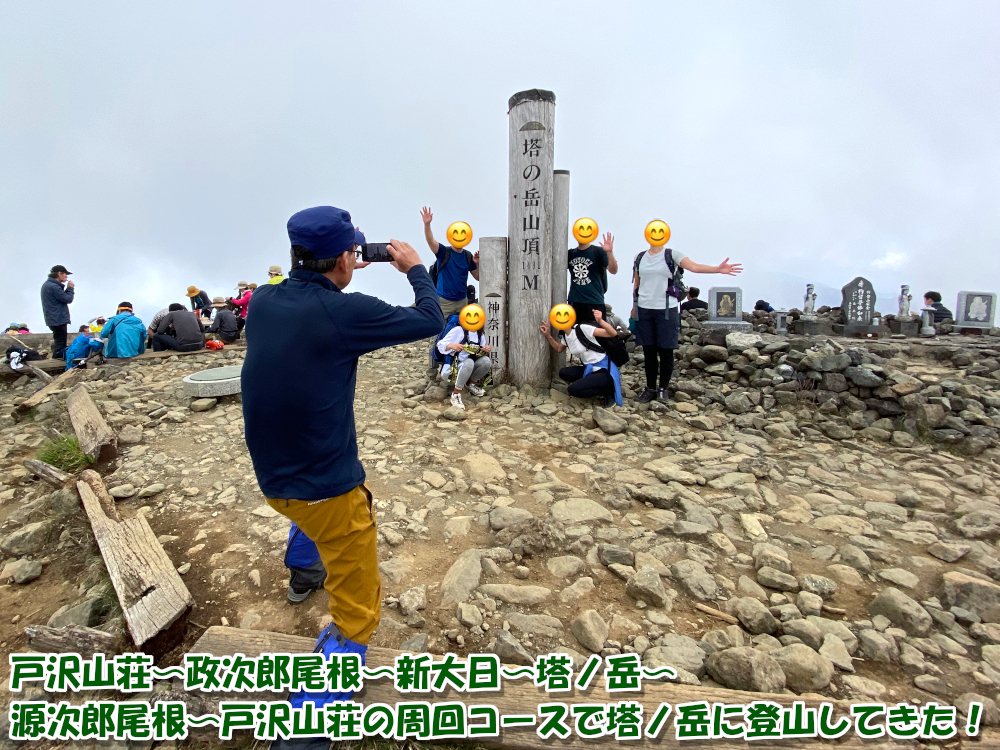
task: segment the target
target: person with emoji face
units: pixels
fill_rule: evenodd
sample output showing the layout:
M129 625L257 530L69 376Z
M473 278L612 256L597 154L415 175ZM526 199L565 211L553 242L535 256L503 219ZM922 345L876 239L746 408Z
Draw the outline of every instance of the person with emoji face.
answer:
M731 264L727 258L717 266L710 266L694 262L681 251L664 247L671 235L669 225L657 218L647 225L644 236L650 247L636 256L633 266L634 317L637 321L636 330L636 343L643 346L646 386L636 399L639 403L647 403L655 399L669 401L668 385L674 367L674 352L678 346L680 327L680 300L684 297L683 274L685 270L695 273L736 275L742 272L742 264ZM659 375L659 389L657 389L657 375Z
M622 405L620 375L618 369L598 340L618 337L617 331L604 319L601 310L593 311L594 323L578 323L574 308L567 304L559 304L551 308L548 321L544 321L538 328L553 350L560 353L567 349L584 364L559 369L559 377L568 384L567 392L571 396L579 398L603 397L605 408L615 404ZM557 331L558 339L552 334Z
M466 222L455 222L449 226L445 236L450 245L446 246L434 239L431 227L433 216L430 207L424 206L421 210L421 215L424 225L425 238L436 260L430 269L432 279L435 283L442 313L446 321L451 315L459 313L468 303L467 278L470 274L475 280L479 281L478 251L471 255L464 249L472 240L472 229Z
M605 314L605 294L608 288L607 273L616 274L618 270L618 264L613 252L614 238L610 233L605 233L600 246L593 246L599 235L598 224L592 219L584 217L577 220L573 226L573 234L578 243L578 247L568 250L568 268L570 275L568 302L575 310L578 322L585 323L593 323L595 319L593 311L598 310Z
M490 372L492 363L490 346L486 344L486 337L483 331L486 313L478 304L471 304L464 307L459 314L459 323L437 341L437 348L442 355L453 357L457 362L457 372L453 392L450 400L452 405L460 409L465 408L461 395L465 386L476 397L485 396L485 391L480 384ZM451 370L442 368L442 378L449 377Z

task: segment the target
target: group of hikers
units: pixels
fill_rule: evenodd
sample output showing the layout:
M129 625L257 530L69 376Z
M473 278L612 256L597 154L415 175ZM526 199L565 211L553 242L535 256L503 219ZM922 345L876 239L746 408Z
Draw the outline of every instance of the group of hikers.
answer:
M633 307L628 325L614 315L604 299L609 287L608 276L619 272L612 234L606 233L596 245L600 230L594 220L585 216L574 223L573 234L578 246L568 249L566 260L569 281L567 304L556 305L539 329L554 351L569 350L583 365L563 368L558 372L573 397L603 397L606 405L623 403L618 367L628 359L618 339L634 333L644 355L646 386L636 399L640 403L668 399L667 386L673 372L674 352L678 346L681 310L706 307L697 288L684 289L683 272L735 275L742 271L741 265L730 263L728 258L715 267L694 262L681 251L664 247L670 238L670 227L660 219L648 223L644 234L649 247L637 253L632 264ZM427 206L421 210L425 238L436 259L430 270L446 325L431 356L443 380L454 381L451 404L463 409L462 392L466 387L475 395L481 395L483 382L490 374L489 350L482 329L486 314L476 305L473 313L465 298L468 276L479 278L479 254L464 250L472 238L471 228L462 221L450 225L446 234L449 246L436 241L431 228L433 213ZM451 357L458 356L458 370L451 367Z
M76 284L68 278L73 274L62 265L55 265L40 290L44 319L53 336L52 359L65 359L68 370L95 353L107 358L128 358L144 353L148 347L155 351L171 350L185 352L219 347L238 341L244 328L251 298L258 285L241 280L237 285L236 292L232 297L212 297L197 286L189 286L185 292L190 307L175 302L155 313L148 326L141 321L128 301L120 302L111 318L99 317L80 327L72 343L68 344L68 328L71 322L69 306L74 300ZM267 284L278 284L285 278L279 265L269 267ZM27 329L11 330L17 324L12 324L7 333L28 333Z

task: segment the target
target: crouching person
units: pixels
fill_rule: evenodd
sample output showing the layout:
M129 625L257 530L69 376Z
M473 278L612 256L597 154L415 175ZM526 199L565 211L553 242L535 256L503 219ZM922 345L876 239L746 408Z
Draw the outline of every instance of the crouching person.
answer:
M453 367L455 371L454 387L450 403L461 410L465 408L461 395L466 386L472 395L480 397L486 394L481 384L491 370L492 360L490 355L491 349L486 343L486 338L482 330L485 322L485 312L479 305L471 304L463 308L458 315L459 323L443 333L436 345L440 354L446 358L446 363L442 370L442 379L450 379Z
M539 329L550 345L558 353L567 349L584 364L577 366L570 366L559 369L559 377L568 384L568 395L579 398L603 397L605 407L622 404L620 372L598 339L617 338L617 331L605 320L600 310L595 310L593 314L597 325L577 324L575 311L569 304L555 305L550 312L549 322L543 322ZM559 331L559 341L552 334L552 329Z
M325 583L332 622L321 631L314 650L325 655L358 653L364 661L368 643L379 623L382 595L377 552L377 533L372 496L365 484L365 471L359 459L353 406L359 357L376 350L437 336L445 324L429 275L412 246L394 239L388 247L395 269L405 274L416 298L412 307L396 307L366 294L342 294L352 279L363 238L355 229L348 212L328 205L299 211L286 224L292 248L292 270L284 282L258 287L248 312L246 328L248 350L240 378L246 441L260 488L272 508L290 519L314 544L326 572ZM353 692L298 692L288 698L294 708L313 701L317 708L333 702L351 700ZM281 749L327 746L329 741L286 739L271 745Z

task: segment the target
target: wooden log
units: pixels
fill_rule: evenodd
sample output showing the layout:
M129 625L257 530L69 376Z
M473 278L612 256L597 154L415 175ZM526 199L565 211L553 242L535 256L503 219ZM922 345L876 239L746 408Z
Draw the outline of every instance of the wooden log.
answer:
M98 500L105 514L108 518L117 522L122 520L115 501L113 497L109 494L101 476L94 470L87 469L81 472L79 480L86 483L91 489L95 496Z
M57 375L65 372L66 360L54 359L43 359L30 362L31 366L46 373ZM17 370L12 369L6 362L0 362L0 377L11 378L34 374L27 370L27 362L24 368Z
M52 395L56 391L72 387L78 383L82 377L82 372L76 369L71 369L61 374L48 384L30 396L23 402L15 407L13 414L16 419L32 409L37 407Z
M550 306L567 302L568 293L568 266L567 262L569 245L569 204L570 174L568 170L554 170L553 205L553 237L552 282ZM553 349L550 353L552 377L558 376L559 369L566 366L568 356L566 351L556 353Z
M698 687L645 680L641 692L605 692L603 678L598 674L587 691L574 690L554 694L535 687L530 679L506 680L501 692L458 693L452 689L433 694L397 693L391 680L382 679L367 682L364 689L355 694L354 700L362 704L383 703L391 705L402 701L429 700L434 703L453 700L497 706L501 714L528 714L536 716L538 704L559 701L570 705L585 703L608 703L626 700L643 703L643 719L648 722L661 703L677 704L693 701L713 703L737 704L768 699L790 709L793 701L801 701L808 707L818 707L823 701L790 695L755 693L718 688ZM241 654L251 657L264 653L311 653L315 644L314 638L217 626L209 627L190 649L190 653L206 653L218 656ZM480 743L509 748L524 748L534 750L550 750L554 747L587 750L610 744L611 740L585 740L574 734L565 740L541 739L531 727L515 729L502 729L499 738L477 739ZM689 742L676 740L672 713L657 739L642 738L627 742L629 748L672 748L678 750L693 745ZM918 742L884 738L864 741L852 732L836 742L837 747L868 748L875 750L918 747ZM384 648L368 647L365 665L371 668L394 666L396 657L402 652ZM752 745L761 748L783 747L796 748L826 743L821 738L803 738ZM982 730L976 747L993 747L1000 739L997 731ZM749 747L743 739L730 742L715 739L708 743L693 743L698 747ZM849 701L830 700L839 716L849 713ZM267 694L266 700L275 700L274 694ZM253 700L242 693L240 700Z
M553 167L555 95L550 91L530 90L515 94L509 101L508 284L508 365L511 381L519 387L525 384L546 388L550 383L551 351L545 339L538 332L539 323L547 318L551 301L553 241Z
M480 301L486 313L485 333L491 350L493 383L497 384L505 382L507 378L508 362L508 341L507 286L508 250L506 237L483 237L479 239L480 269Z
M119 521L107 517L100 499L90 485L101 478L89 469L84 481L79 481L76 486L119 601L132 639L137 648L158 658L182 642L186 629L188 614L194 600L143 515Z
M90 658L96 653L111 655L121 653L120 644L115 636L104 631L73 624L58 628L38 625L26 627L25 632L29 640L30 647L37 652L50 653L78 653L84 658Z
M738 618L711 607L702 603L695 603L695 608L704 613L724 621L730 624L739 624Z
M23 466L36 476L53 486L60 489L64 487L73 479L72 475L68 474L49 464L35 459L24 459Z
M26 369L30 371L37 379L46 384L50 383L54 380L53 376L41 369L30 364L26 364Z
M67 406L72 424L82 451L92 458L97 466L105 466L118 456L117 437L94 404L86 388L80 383L67 398Z

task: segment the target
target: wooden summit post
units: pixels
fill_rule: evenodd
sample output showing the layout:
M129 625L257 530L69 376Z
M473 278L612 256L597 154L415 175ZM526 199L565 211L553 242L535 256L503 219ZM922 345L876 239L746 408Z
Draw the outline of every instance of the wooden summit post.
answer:
M568 294L568 269L569 229L570 224L569 205L570 174L568 170L554 170L553 244L551 305L566 303ZM566 365L567 357L566 352L558 353L552 350L551 355L552 377L558 376L558 370Z
M507 318L508 272L508 250L506 237L483 237L479 239L480 267L480 303L486 314L484 330L488 344L491 348L492 370L492 379L495 384L503 383L507 380L508 360L507 348L508 326Z
M552 278L554 223L553 181L555 94L549 91L533 89L515 94L509 101L508 288L508 371L510 382L519 387L526 384L546 388L550 381L551 356L548 344L536 329L547 317L552 298Z

